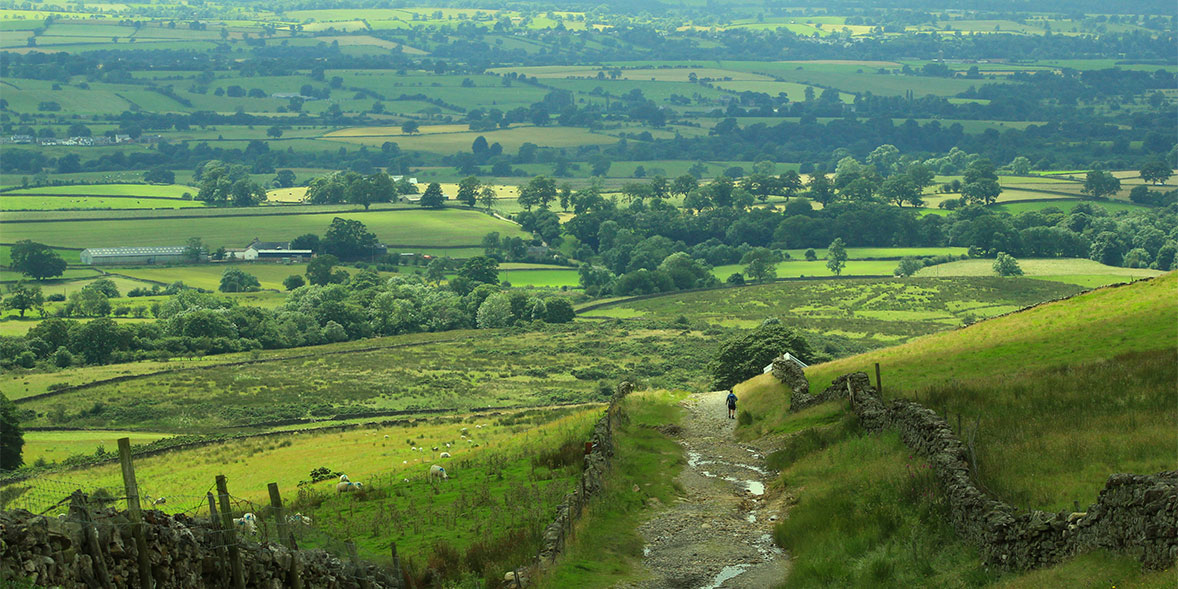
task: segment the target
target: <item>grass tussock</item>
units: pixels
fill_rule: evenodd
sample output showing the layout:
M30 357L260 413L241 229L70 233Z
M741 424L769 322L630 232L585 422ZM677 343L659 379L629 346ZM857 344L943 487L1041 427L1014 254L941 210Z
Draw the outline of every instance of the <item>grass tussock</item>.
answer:
M636 531L644 511L674 501L681 491L674 480L684 463L680 446L654 426L676 423L680 419L682 410L677 404L685 394L662 392L634 393L624 401L624 408L631 421L614 434L617 450L611 475L602 494L596 497L586 515L576 527L576 535L556 566L537 580L536 587L608 587L633 578L638 572L644 541ZM637 484L639 492L632 490Z

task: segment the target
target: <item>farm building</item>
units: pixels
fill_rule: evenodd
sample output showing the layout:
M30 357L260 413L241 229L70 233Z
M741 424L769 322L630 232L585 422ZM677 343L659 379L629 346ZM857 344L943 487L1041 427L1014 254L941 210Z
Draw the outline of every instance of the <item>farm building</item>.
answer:
M255 238L238 257L248 261L282 261L287 262L302 261L312 258L313 250L291 250L289 242L263 242Z
M243 255L243 259L247 261L289 261L291 262L304 261L312 257L312 250L269 249L259 249L247 248Z
M104 248L88 248L83 250L80 255L81 263L89 265L132 265L155 264L179 264L187 261L185 253L187 248L183 246L165 246L163 247L126 247Z

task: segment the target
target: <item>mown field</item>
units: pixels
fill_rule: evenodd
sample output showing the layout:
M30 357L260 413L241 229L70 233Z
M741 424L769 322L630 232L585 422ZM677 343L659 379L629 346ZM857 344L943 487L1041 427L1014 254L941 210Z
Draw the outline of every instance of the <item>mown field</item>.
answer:
M1164 272L1142 268L1128 268L1105 265L1093 260L1066 258L1062 259L1019 259L1019 265L1025 276L1073 284L1090 288L1158 276ZM996 274L993 269L993 261L988 259L970 259L926 267L917 272L917 277L992 276Z
M1013 311L1036 303L1077 293L1081 288L1071 285L1027 279L1008 279L993 277L965 277L961 278L858 279L791 281L733 289L724 289L666 295L642 300L626 300L582 312L584 316L671 321L678 317L728 326L752 328L768 318L776 318L807 333L850 340L856 344L869 347L894 344L919 336L959 326L964 323Z
M378 412L434 410L459 410L495 406L540 406L601 400L601 384L630 378L636 381L683 388L704 386L707 359L717 342L701 333L603 326L593 327L570 326L539 331L455 331L429 338L407 336L364 341L375 350L333 354L331 346L302 351L305 356L250 364L229 370L214 367L145 376L116 383L101 384L42 399L17 401L21 409L34 411L37 416L25 422L30 426L63 425L74 427L186 433L207 433L245 427L269 427L283 420L348 418Z
M4 233L7 243L29 238L53 246L76 247L158 246L182 245L188 237L201 237L206 247L244 247L256 237L263 241L287 241L305 233L324 234L334 217L359 220L384 243L417 246L479 246L481 238L487 233L497 231L503 236L524 236L518 226L471 210L446 209L434 211L408 209L402 210L347 213L303 214L248 217L218 217L183 219L142 217L134 220L110 220L99 222L84 222L65 220L53 222L13 224L6 226Z

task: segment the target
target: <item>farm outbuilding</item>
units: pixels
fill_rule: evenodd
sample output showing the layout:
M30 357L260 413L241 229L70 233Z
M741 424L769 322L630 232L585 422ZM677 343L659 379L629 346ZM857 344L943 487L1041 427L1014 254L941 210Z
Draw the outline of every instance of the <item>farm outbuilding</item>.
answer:
M128 265L161 264L179 264L187 261L185 252L187 248L183 246L163 246L161 247L125 247L103 248L88 248L83 250L80 255L81 263L89 265Z

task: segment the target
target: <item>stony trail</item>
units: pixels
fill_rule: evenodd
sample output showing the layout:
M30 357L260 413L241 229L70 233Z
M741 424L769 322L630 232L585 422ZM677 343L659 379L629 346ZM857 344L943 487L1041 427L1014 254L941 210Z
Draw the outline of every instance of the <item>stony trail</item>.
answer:
M686 493L673 505L660 511L638 528L645 541L643 564L649 574L646 580L621 586L634 589L681 589L764 588L783 583L789 560L771 540L772 526L784 515L781 498L766 496L765 491L774 474L765 468L763 453L755 447L737 442L732 434L737 420L728 418L725 403L727 391L694 394L683 403L687 409L679 441L683 445L688 462L677 479Z

